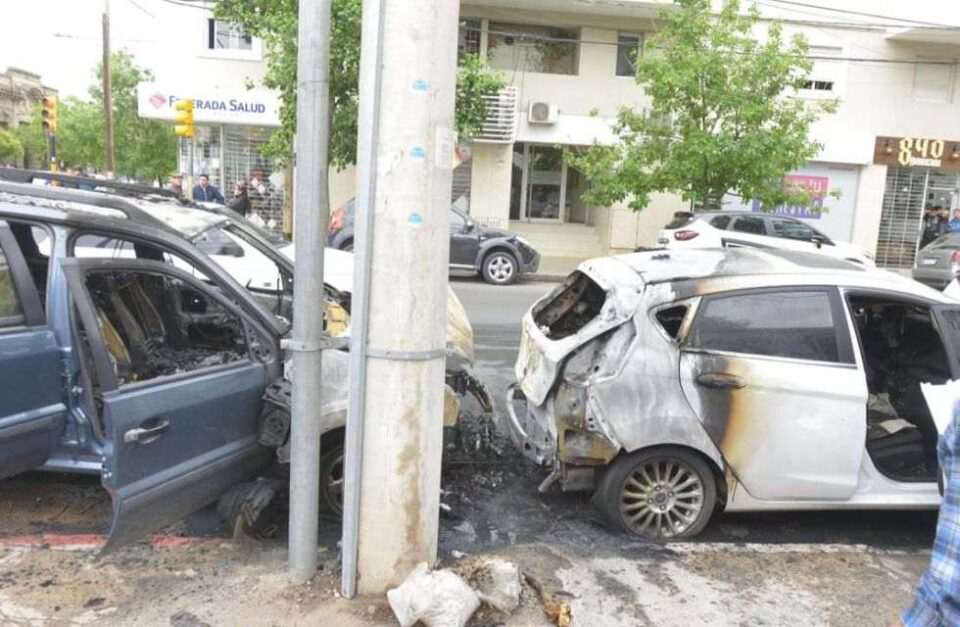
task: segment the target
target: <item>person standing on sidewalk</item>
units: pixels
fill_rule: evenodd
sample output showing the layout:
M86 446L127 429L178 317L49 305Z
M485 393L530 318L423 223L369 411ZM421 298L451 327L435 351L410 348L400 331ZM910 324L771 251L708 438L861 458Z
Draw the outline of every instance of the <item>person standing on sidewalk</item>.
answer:
M192 197L194 201L214 202L221 204L225 204L225 200L219 189L215 186L209 184L209 175L202 173L199 177L199 184L194 187Z
M930 566L922 577L911 604L901 617L904 627L950 627L960 625L960 404L954 410L952 422L941 438L938 447L940 467L944 482L944 495L939 514L937 529Z

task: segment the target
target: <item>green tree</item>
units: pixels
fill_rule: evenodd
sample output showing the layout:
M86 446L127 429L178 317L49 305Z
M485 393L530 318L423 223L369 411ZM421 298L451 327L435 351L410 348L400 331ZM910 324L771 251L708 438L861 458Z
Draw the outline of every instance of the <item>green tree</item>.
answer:
M282 163L289 161L292 151L296 112L297 0L219 0L214 11L217 18L240 26L249 34L263 41L268 70L263 81L265 86L279 91L281 102L280 113L281 127L272 137L263 151ZM361 0L332 0L332 25L330 57L330 95L332 115L331 122L330 159L339 168L356 162L361 18ZM467 56L461 65L457 81L456 126L461 138L470 138L480 129L486 110L480 94L501 89L505 83L499 74L492 72L480 59Z
M717 208L724 194L733 193L745 199L759 199L769 208L784 203L804 205L812 201L807 191L783 186L783 176L816 156L823 146L809 138L809 128L821 113L835 110L834 101L811 103L792 97L808 78L811 69L806 41L798 35L785 42L780 24L771 22L762 41L753 36L759 17L755 6L743 14L738 0L727 0L718 14L712 14L710 0L677 0L678 9L662 13L663 29L650 39L648 49L637 62L637 80L651 100L648 112L623 107L614 129L619 141L615 147L592 146L583 154L570 157L570 162L585 172L593 188L583 197L588 203L609 204L630 198L630 208L642 211L653 192L674 192L698 206Z
M159 176L162 180L177 167L177 143L172 126L154 121L141 119L137 112L137 83L153 80L153 73L136 65L132 56L122 49L111 56L115 160L115 174L147 182ZM95 70L96 82L89 88L89 99L67 98L59 102L59 124L57 142L57 158L67 164L105 170L102 70L102 63ZM21 132L32 142L44 141L38 112L35 121Z
M0 165L10 164L11 165L19 165L22 160L24 152L24 147L14 134L4 129L0 129Z
M29 168L46 168L47 142L42 126L40 113L42 108L38 103L35 108L34 116L30 123L18 125L13 132L24 148L24 157L22 165Z

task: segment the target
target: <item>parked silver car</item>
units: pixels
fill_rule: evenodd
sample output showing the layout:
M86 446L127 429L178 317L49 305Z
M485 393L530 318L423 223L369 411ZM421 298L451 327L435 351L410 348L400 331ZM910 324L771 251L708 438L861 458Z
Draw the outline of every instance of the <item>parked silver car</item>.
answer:
M770 250L714 249L642 253L586 261L557 289L534 305L525 317L516 374L519 383L508 391L509 424L526 456L553 470L540 489L557 482L564 490L594 490L594 502L612 525L636 534L669 537L691 536L702 530L715 511L881 508L921 509L939 506L936 444L939 431L921 393L920 382L943 384L960 376L960 305L907 278L814 254Z
M937 289L943 289L954 280L957 270L960 266L960 233L947 233L939 237L920 250L917 254L912 274L914 279Z

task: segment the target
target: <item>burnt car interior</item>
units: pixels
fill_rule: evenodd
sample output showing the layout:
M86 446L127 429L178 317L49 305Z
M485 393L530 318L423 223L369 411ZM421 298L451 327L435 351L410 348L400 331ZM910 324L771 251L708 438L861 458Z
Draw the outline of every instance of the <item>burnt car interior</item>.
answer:
M606 298L604 290L586 275L576 270L564 283L532 311L534 321L545 335L555 341L575 334L600 313Z
M158 377L236 362L246 358L248 351L243 325L235 315L185 282L167 275L140 271L111 270L89 272L86 284L95 308L98 323L116 375L120 384L144 381Z
M869 395L867 413L867 450L878 470L892 479L909 482L935 481L937 477L937 446L938 432L919 385L923 382L942 384L951 379L948 357L929 308L918 304L881 297L851 295L849 301L861 345Z

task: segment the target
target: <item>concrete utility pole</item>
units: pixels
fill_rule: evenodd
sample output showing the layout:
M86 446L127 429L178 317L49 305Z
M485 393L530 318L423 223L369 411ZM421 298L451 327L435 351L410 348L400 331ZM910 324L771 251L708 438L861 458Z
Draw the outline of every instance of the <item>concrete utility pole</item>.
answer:
M104 0L102 19L102 80L104 115L105 166L106 172L115 177L114 135L112 103L112 87L110 41L110 0Z
M323 255L328 214L329 76L330 0L299 0L298 34L296 158L294 204L295 277L296 295L294 301L293 338L286 346L293 351L289 542L289 566L291 578L298 583L307 581L316 574L317 556L321 404L320 392L324 302L323 291Z
M358 163L358 217L351 347L351 395L346 446L343 559L343 593L379 593L402 580L418 562L435 563L437 548L442 428L450 194L452 178L458 3L447 0L365 0L363 6Z

